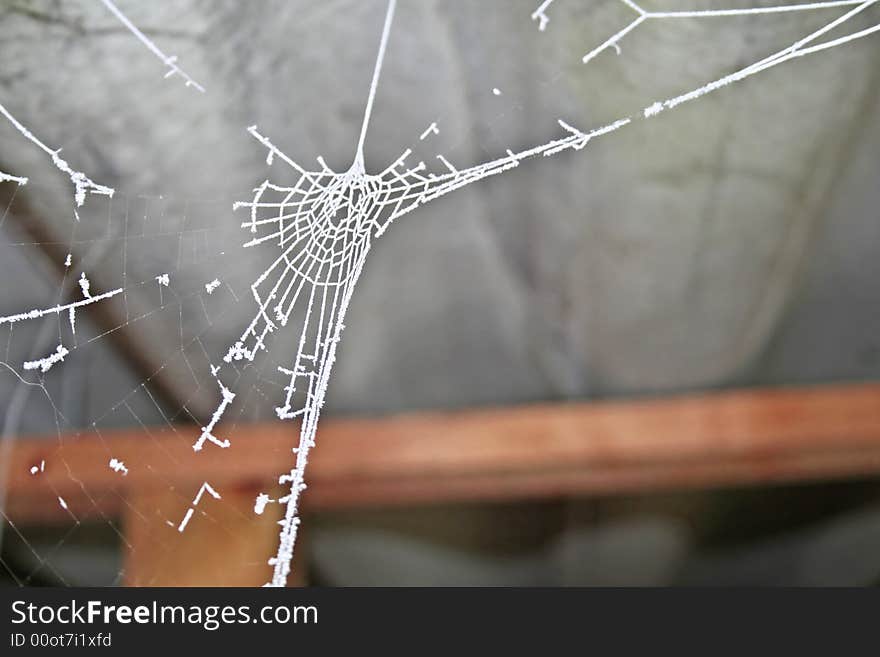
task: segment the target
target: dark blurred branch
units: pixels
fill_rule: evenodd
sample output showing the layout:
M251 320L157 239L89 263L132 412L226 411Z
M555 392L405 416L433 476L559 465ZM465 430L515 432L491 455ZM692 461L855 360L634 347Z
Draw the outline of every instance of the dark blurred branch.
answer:
M84 36L100 36L122 34L128 34L128 30L123 27L116 26L110 27L86 27L83 23L82 18L77 16L63 16L59 14L54 14L35 8L24 3L10 0L1 0L0 6L7 13L23 16L43 24L63 27L77 34ZM200 34L191 31L165 28L139 27L140 31L149 36L197 41L201 38Z
M192 375L187 374L179 363L164 363L152 348L149 334L135 323L128 323L116 304L96 303L82 310L106 337L110 346L150 388L159 403L175 416L183 405L199 422L209 417L215 405L211 392L192 384ZM0 207L10 207L5 226L25 235L45 257L61 282L67 269L64 265L68 251L65 240L55 232L54 228L35 213L28 205L25 192L17 190L15 185L3 184L0 188ZM103 280L100 271L90 273L90 280L94 289L107 290L117 286ZM184 416L177 419L186 423L189 418Z

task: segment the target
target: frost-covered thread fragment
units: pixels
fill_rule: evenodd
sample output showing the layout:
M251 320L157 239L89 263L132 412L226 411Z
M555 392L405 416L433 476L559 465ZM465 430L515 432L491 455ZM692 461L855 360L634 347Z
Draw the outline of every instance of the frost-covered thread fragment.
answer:
M261 516L264 512L266 507L270 502L276 502L265 493L259 493L255 501L254 508L254 513Z
M164 77L168 78L177 74L184 80L187 87L192 87L203 93L205 90L203 86L197 82L181 68L177 65L177 57L173 55L167 55L123 14L111 0L101 0L107 9L145 46L169 69Z
M112 197L116 191L112 188L95 183L82 172L72 169L65 159L60 157L61 149L51 149L34 135L31 131L18 121L1 103L0 112L13 124L20 134L30 141L51 157L53 163L59 170L67 175L74 186L74 198L76 207L73 211L77 220L80 218L76 209L83 206L87 192Z
M0 183L7 182L12 182L18 184L19 186L23 186L27 184L29 179L26 177L22 177L16 176L9 174L0 171Z
M222 448L228 448L231 443L227 440L220 440L213 435L214 430L221 419L226 409L232 402L235 398L235 394L230 391L219 379L216 379L221 391L221 401L212 416L211 420L207 426L203 427L200 436L193 446L193 451L200 451L203 447L205 442L208 441Z
M83 296L87 298L91 298L90 289L90 282L83 271L79 280L79 285L81 289Z
M63 361L65 357L69 354L69 350L60 343L54 352L43 358L24 362L22 367L26 370L31 370L40 369L42 373L48 372L55 364Z
M109 468L115 472L120 473L124 476L128 474L128 469L126 465L121 461L115 458L111 458L109 462Z
M531 15L531 20L539 22L538 29L543 32L546 28L549 22L549 18L545 12L554 1L555 0L545 0Z
M195 511L195 507L199 504L203 494L206 492L214 498L217 499L221 499L221 497L210 485L206 480L200 488L193 500L183 519L178 527L178 532L183 532L191 519Z

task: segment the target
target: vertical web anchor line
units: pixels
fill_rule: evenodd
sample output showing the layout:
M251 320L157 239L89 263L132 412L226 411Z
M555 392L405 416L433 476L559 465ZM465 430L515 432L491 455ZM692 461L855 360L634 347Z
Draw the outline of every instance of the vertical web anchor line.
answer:
M364 155L363 151L367 132L383 63L396 5L396 0L389 0L378 52L368 97L365 109L355 157L355 165L363 172L365 168Z
M276 257L250 287L258 310L236 343L229 348L221 363L212 366L212 373L222 393L217 408L192 448L199 452L208 443L220 448L229 448L231 441L214 435L236 394L220 380L236 361L253 361L266 346L271 334L293 322L300 331L296 354L289 366L278 366L278 371L289 380L284 389L284 402L274 409L281 420L298 419L300 423L295 465L279 478L279 484L289 485L289 493L277 501L286 506L279 534L277 553L268 562L274 571L268 586L285 586L290 570L299 522L297 515L300 496L305 487L304 474L310 450L314 445L318 421L351 296L360 275L374 235L379 234L381 216L389 217L402 206L411 187L401 187L399 183L408 181L394 168L403 164L404 155L381 175L366 174L363 150L394 15L396 0L389 1L357 146L350 169L335 173L319 157L320 171L309 171L290 159L253 125L247 131L268 150L266 162L270 167L276 159L289 166L299 178L291 188L266 180L254 189L253 201L234 203L233 210L248 209L251 220L241 223L253 236L243 247L254 247L267 242L277 247Z
M302 334L296 362L292 372L284 408L279 410L290 414L291 402L296 390L296 380L300 374L312 374L307 383L309 391L302 415L299 446L295 449L296 463L290 473L281 477L278 483L290 483L290 493L280 501L286 503L285 516L282 520L277 553L268 563L274 568L270 586L277 587L285 586L289 574L300 521L298 511L300 495L306 488L304 475L310 449L314 446L317 425L337 347L344 325L344 320L354 287L359 277L369 249L370 221L366 226L365 241L361 236L364 229L361 221L382 208L375 200L373 184L365 172L364 145L396 6L396 0L389 0L352 170L343 177L343 185L348 184L347 196L349 203L346 223L355 228L357 241L363 240L363 245L353 251L354 259L348 262L340 300L340 286L337 285L331 304L329 321L318 327L320 341L321 330L326 326L328 334L323 350L317 349L305 363L301 362L315 291L313 286L307 312L306 325ZM321 306L322 320L327 302L327 289L325 286ZM338 210L338 206L330 204L329 218ZM320 365L316 367L321 350L325 354ZM345 236L343 249L347 250L349 236Z

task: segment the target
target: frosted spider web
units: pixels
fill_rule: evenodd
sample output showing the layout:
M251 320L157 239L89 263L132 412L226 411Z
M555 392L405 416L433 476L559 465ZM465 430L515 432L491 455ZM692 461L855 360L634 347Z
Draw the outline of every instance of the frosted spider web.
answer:
M631 0L610 0L632 13L632 20L600 44L585 44L581 61L588 65L599 57L622 53L622 44L644 24L684 19L719 20L740 16L764 16L794 12L831 12L832 18L784 48L731 73L674 96L648 102L633 112L596 127L575 126L559 117L559 137L529 148L510 150L478 165L457 168L442 153L435 156L445 170L436 174L408 148L383 169L374 172L367 167L364 150L396 10L396 0L388 1L361 126L350 167L336 172L318 157L319 168L306 167L287 155L256 124L246 129L266 152L266 165L282 169L256 186L252 198L231 204L247 237L243 248L272 244L275 251L260 275L248 287L256 311L239 338L222 353L211 355L198 343L209 363L217 398L216 408L192 440L192 450L227 449L235 438L233 428L223 420L240 394L241 364L253 363L277 334L296 335L295 348L288 361L275 366L287 383L275 397L277 418L300 422L293 468L279 474L279 484L287 487L286 495L274 501L264 492L255 499L254 513L262 513L269 503L285 507L276 553L267 561L272 568L271 586L286 585L298 533L300 497L306 486L306 466L317 435L319 419L352 296L375 238L379 238L396 219L454 190L520 166L524 161L584 149L590 142L641 122L786 62L830 50L879 32L880 24L846 31L858 16L864 16L879 0L792 3L761 7L652 11ZM26 310L0 317L0 329L48 317L64 317L75 336L77 311L108 302L136 286L155 285L161 294L172 280L165 270L137 283L128 281L106 290L95 290L85 270L69 282L82 292L79 300ZM88 197L102 196L113 202L115 189L95 182L60 157L60 150L47 145L0 103L0 111L22 136L45 154L71 181L75 223ZM166 67L166 77L176 76L200 92L206 90L179 66L176 57L165 54L109 0L102 0L108 11ZM2 363L24 381L24 372L45 374L75 359L78 346L60 343L46 354L21 363ZM185 516L168 525L184 533L206 496L221 500L223 492L206 481L196 490ZM552 38L553 10L569 0L545 0L529 15L545 38ZM32 183L26 176L0 172L0 183L22 187ZM122 477L138 465L111 458L107 466ZM205 296L230 283L217 278L203 284ZM418 138L422 142L439 132L438 122L432 122ZM58 504L77 518L61 496ZM44 464L38 464L32 474L38 476ZM190 297L178 297L180 306Z

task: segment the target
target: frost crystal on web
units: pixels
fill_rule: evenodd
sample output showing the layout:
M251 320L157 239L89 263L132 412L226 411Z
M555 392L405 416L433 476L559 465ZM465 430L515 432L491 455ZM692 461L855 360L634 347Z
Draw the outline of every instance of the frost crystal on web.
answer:
M79 217L76 209L83 206L87 193L102 195L113 197L114 189L94 182L82 172L73 170L66 161L60 157L61 149L53 150L35 136L8 111L6 107L0 104L0 113L26 138L50 156L55 166L69 177L74 186L75 214L78 221ZM3 180L13 179L20 185L27 184L27 178L18 178L4 174Z
M46 373L55 364L64 360L65 356L69 355L69 350L59 343L56 351L43 358L24 362L22 367L26 370L34 370L39 369L42 373Z
M121 461L115 458L111 458L108 465L110 469L118 473L120 473L124 476L128 474L128 469L126 465Z
M113 297L123 292L123 288L119 288L94 296L88 295L85 299L78 301L65 304L60 304L44 309L36 309L12 315L0 317L0 325L5 324L10 324L24 320L39 318L51 314L59 314L63 312L69 312L71 327L75 327L75 313L78 308Z
M555 0L544 0L540 6L532 13L531 17L533 21L538 21L538 27L541 32L545 31L549 21L549 17L546 12L546 11Z
M29 178L16 176L9 174L0 171L0 183L5 182L13 182L21 186L26 185Z
M181 77L184 81L186 86L195 88L200 92L204 93L205 89L188 74L177 65L177 57L173 55L167 55L123 14L111 0L100 0L107 8L139 41L169 68L165 76L167 78L177 75Z
M203 496L206 492L212 497L216 499L221 499L221 497L211 486L208 482L204 482L197 493L185 515L178 527L178 532L183 532L193 515ZM113 462L115 459L111 462L111 467L113 467ZM124 473L128 473L126 469Z

